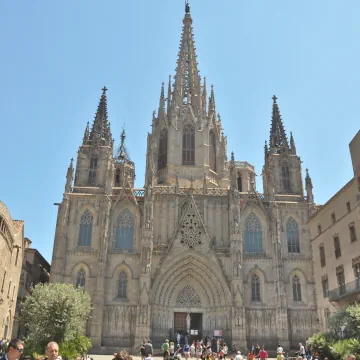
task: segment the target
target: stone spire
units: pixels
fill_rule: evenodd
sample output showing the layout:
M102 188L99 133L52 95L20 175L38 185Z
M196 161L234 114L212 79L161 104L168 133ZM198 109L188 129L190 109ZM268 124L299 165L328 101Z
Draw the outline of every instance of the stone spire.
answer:
M169 75L168 89L167 100L167 114L170 114L171 102L171 92L172 88L171 79L171 75Z
M199 71L197 65L197 60L195 44L193 33L192 22L190 11L190 6L187 1L185 4L185 15L183 21L183 27L177 63L174 88L175 101L177 106L190 103L194 106L200 109L201 95Z
M98 107L92 127L89 136L89 142L94 143L99 143L102 145L110 145L112 142L110 128L108 121L107 108L107 100L106 93L107 89L105 86L102 90L102 93Z
M71 161L68 168L66 178L65 193L69 193L71 192L73 177L74 172L73 163L73 158L71 158Z
M83 144L87 144L86 143L89 139L90 132L89 129L89 122L87 122L86 128L85 128L83 140Z
M276 101L277 99L274 94L273 98L272 120L270 134L270 153L277 153L285 149L289 149L288 143L285 130L282 121L278 105Z
M120 137L120 140L121 138L120 144L116 152L116 156L115 157L118 161L131 160L125 144L126 135L124 126Z
M291 153L292 155L296 155L296 148L295 143L292 132L290 132L290 145Z
M309 175L308 169L306 169L305 185L306 187L307 196L307 200L309 203L313 203L314 202L313 191L312 192L313 187L311 177Z
M207 109L207 93L206 82L206 78L205 76L203 81L202 96L202 109L204 114L206 113Z
M212 112L216 113L215 94L214 96L214 87L215 86L211 85L211 90L209 100L209 104L208 113L210 114Z
M162 82L161 90L160 95L159 105L158 112L158 118L159 120L163 120L165 115L165 99L164 86L164 82Z

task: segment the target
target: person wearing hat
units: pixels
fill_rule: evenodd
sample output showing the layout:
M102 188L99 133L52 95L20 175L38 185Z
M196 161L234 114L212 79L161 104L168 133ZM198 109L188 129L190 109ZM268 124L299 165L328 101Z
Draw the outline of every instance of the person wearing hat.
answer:
M163 354L163 359L166 360L168 358L169 354L169 341L167 338L161 347L162 348L164 353Z
M241 351L237 351L237 355L235 356L235 360L243 360L243 358L241 354Z

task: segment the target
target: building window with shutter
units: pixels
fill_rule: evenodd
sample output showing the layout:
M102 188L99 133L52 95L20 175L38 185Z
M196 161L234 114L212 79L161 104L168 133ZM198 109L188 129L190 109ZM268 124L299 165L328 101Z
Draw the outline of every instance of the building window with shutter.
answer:
M326 262L325 251L324 246L320 246L319 248L320 258L320 263L321 267L325 267L326 266Z
M355 225L356 224L352 223L349 226L350 238L351 242L355 242L357 239Z
M335 235L337 236L334 236L334 243L335 257L337 260L340 256L341 258L341 249L339 236Z
M345 279L344 270L342 266L341 266L336 269L337 277L337 281L339 289L339 295L344 295L346 292Z
M320 224L318 226L318 235L320 235L322 231L322 228Z
M329 290L328 285L328 279L327 277L323 279L322 280L323 297L326 298L327 298L329 294L328 295Z
M348 214L349 213L351 212L351 206L350 202L347 202L346 205Z
M336 220L335 213L334 211L331 215L331 218L332 224L335 224Z

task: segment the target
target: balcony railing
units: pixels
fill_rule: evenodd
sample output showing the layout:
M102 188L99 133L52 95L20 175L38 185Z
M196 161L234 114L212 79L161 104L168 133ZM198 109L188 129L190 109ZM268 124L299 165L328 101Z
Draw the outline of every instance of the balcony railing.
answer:
M340 286L334 289L329 291L329 299L330 301L338 299L342 297L354 294L359 292L360 294L360 278L346 284Z

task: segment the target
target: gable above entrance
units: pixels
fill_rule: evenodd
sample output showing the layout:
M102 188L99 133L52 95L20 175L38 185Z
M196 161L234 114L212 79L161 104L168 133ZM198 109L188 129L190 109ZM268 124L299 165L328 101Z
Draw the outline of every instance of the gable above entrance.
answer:
M183 308L190 308L201 307L201 301L199 296L191 285L188 284L180 291L177 297L176 302L176 307Z

